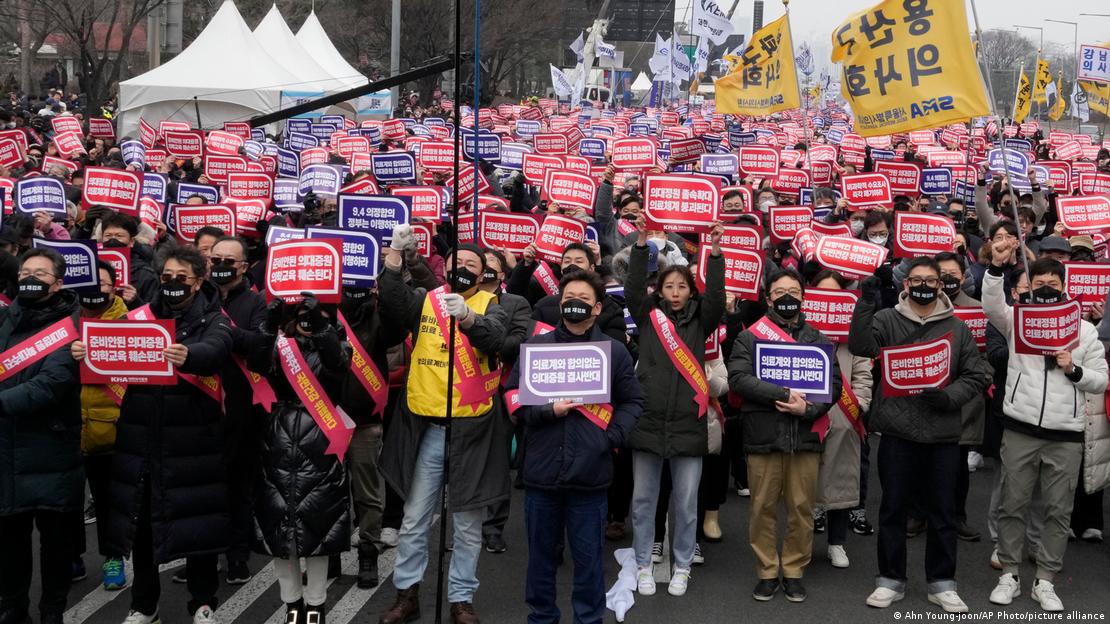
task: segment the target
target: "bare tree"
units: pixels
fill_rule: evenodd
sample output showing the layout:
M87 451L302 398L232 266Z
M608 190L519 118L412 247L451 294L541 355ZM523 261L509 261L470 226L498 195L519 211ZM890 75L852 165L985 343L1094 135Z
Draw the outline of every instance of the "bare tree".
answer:
M1035 72L1036 44L1032 41L1013 31L995 29L984 32L978 48L979 61L982 71L990 73L996 105L1003 116L1010 116L1018 82L1018 70L1023 66L1032 81Z
M25 93L33 93L37 91L32 72L32 68L37 56L47 37L54 29L54 24L40 2L33 0L13 0L9 2L0 3L0 39L15 43L19 51L19 72L18 79L19 89Z

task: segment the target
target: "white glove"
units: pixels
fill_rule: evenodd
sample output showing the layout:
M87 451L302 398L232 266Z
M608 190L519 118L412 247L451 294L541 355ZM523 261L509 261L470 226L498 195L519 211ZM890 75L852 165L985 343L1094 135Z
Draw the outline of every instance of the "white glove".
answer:
M416 240L411 225L407 224L399 224L393 227L390 248L397 251L416 250Z
M457 320L461 321L465 319L470 312L470 310L464 299L461 295L454 293L443 294L442 299L449 314Z

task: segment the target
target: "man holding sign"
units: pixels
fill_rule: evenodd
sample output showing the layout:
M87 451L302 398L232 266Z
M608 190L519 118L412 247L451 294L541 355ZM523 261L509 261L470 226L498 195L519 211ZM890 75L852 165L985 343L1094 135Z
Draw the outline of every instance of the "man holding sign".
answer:
M867 605L883 609L904 597L907 576L906 527L911 501L922 492L929 494L920 504L928 523L926 567L929 601L949 612L967 612L967 607L957 594L955 577L957 544L956 495L960 466L961 406L973 400L990 381L972 333L954 314L949 298L940 296L943 284L939 267L931 257L921 257L911 260L896 307L876 311L882 288L880 278L871 275L861 283L862 293L854 311L848 343L853 355L880 359L879 377L869 413L868 430L882 433L877 465L883 492L880 509L878 554L879 572L874 592L867 598Z
M592 270L569 273L560 281L560 321L554 331L529 338L506 384L506 401L514 419L525 425L522 479L526 488L526 519L529 553L525 596L535 619L559 621L555 581L565 534L576 536L568 541L575 563L573 600L575 622L600 622L605 614L604 549L603 536L608 505L607 490L613 477L612 449L625 447L642 409L643 401L631 358L623 343L605 335L597 323L606 295L603 281ZM605 376L589 377L607 383L610 393L609 401L589 403L565 399L544 402L520 400L514 407L514 399L521 398L517 389L549 374L540 366L529 366L525 359L533 345L568 360L586 354L582 361L594 360L582 346L607 343L609 354ZM531 372L531 379L523 379L522 367ZM531 361L540 364L551 361L540 358Z
M1086 393L1101 395L1106 389L1108 376L1105 351L1094 326L1078 318L1078 343L1056 351L1053 355L1027 355L1016 350L1022 335L1050 331L1014 321L1020 318L1006 302L1003 293L1003 269L1000 261L992 261L983 280L983 307L992 325L1007 339L1009 350L1002 422L1004 428L1001 451L1002 470L998 517L998 557L1004 571L990 597L991 603L1009 605L1020 592L1019 572L1026 530L1026 516L1038 481L1045 515L1040 544L1034 551L1037 568L1031 596L1047 611L1063 611L1063 605L1053 588L1054 577L1062 568L1078 473L1084 450ZM1058 261L1044 258L1029 265L1030 290L1025 308L1064 302L1065 267ZM1006 257L1020 243L1015 240L992 243L992 258Z

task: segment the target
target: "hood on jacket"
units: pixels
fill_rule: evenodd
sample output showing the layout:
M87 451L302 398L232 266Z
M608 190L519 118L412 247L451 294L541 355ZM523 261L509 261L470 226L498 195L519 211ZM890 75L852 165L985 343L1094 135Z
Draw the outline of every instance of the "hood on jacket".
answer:
M899 294L898 301L894 309L902 315L916 324L923 325L945 319L953 315L953 306L949 299L943 292L939 293L936 305L931 313L923 319L916 314L911 308L908 299L908 293L904 291Z

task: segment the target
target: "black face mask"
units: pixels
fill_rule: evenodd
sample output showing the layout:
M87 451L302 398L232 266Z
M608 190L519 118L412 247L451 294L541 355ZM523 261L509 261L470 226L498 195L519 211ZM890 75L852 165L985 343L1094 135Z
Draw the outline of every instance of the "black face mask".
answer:
M493 283L498 281L497 277L497 273L491 269L487 269L482 273L481 283L486 284Z
M79 295L79 302L82 307L91 310L98 310L104 307L109 300L109 295L98 291L98 292Z
M773 309L781 318L789 320L796 317L800 310L801 304L800 300L791 295L787 294L780 297L773 302Z
M591 317L591 306L579 299L569 299L561 305L561 316L564 321L571 323L579 323Z
M936 300L937 292L935 288L931 288L924 284L920 284L922 285L910 287L909 292L909 298L914 302L923 306L931 304Z
M210 279L215 283L219 285L226 285L234 281L238 275L234 268L220 265L222 266L213 267L210 272Z
M1060 302L1063 298L1061 291L1047 285L1045 285L1031 291L1031 302L1035 304L1048 304Z
M354 301L361 301L368 297L371 293L370 288L357 288L349 287L343 289L343 298Z
M565 277L571 275L584 271L579 265L571 264L561 270L561 277Z
M187 285L175 281L166 283L161 286L161 296L163 301L172 308L178 308L189 299L191 293Z
M448 271L447 277L448 281L452 288L453 292L463 292L468 290L477 283L478 276L465 267L460 266L454 271Z
M960 282L957 278L950 276L944 276L942 279L942 291L948 296L951 301L953 299L958 295L961 290L961 286Z
M107 239L101 244L105 248L124 248L128 246L128 244L124 242L117 239Z
M49 285L35 277L31 276L23 279L18 282L18 291L17 298L29 302L38 301L46 297L48 293Z
M967 251L965 246L961 245L956 248L956 253L962 256L962 255L966 255Z
M637 214L631 213L622 214L620 218L626 220L631 221L635 221L638 216Z

